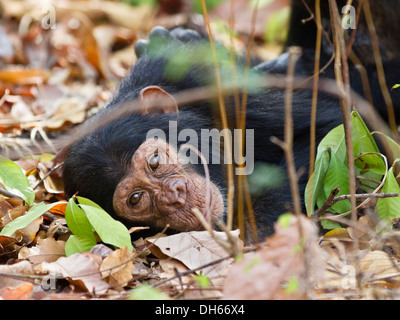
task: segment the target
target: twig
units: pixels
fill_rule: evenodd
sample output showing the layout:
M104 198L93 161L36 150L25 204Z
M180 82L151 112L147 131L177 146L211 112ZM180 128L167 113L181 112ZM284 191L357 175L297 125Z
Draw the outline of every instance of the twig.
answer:
M326 212L326 210L330 208L335 202L335 200L334 202L336 195L339 193L340 189L338 188L336 188L332 190L328 198L327 199L319 209L312 214L312 219L315 219L319 217Z
M356 200L355 196L356 192L356 183L354 163L354 152L352 140L352 126L350 114L350 109L351 101L349 79L348 72L347 59L344 42L343 35L340 31L341 30L337 4L335 0L329 0L333 38L334 38L335 64L334 70L338 90L344 93L343 98L340 99L340 103L345 135L346 149L347 153L349 177L349 182L351 210L351 219L354 224L357 220ZM355 258L356 275L358 288L361 290L361 277L359 259L359 257L356 253ZM358 253L359 247L357 230L355 230L354 245L354 251ZM343 70L339 69L343 63ZM345 81L343 85L343 77Z
M223 90L221 78L219 70L218 60L212 35L205 0L201 0L202 11L206 26L209 39L210 47L213 59L215 72L217 91L218 102L220 113L222 125L224 129L229 127L227 117L223 94ZM231 144L226 142L226 151L230 161L228 161L227 170L228 189L227 194L227 224L229 229L232 229L233 219L233 208L235 188L234 183L234 177L232 161L232 157ZM229 136L227 130L223 130L224 134L224 141L229 141Z
M297 218L297 223L299 235L302 242L305 238L304 231L302 224L301 201L298 182L298 175L296 169L293 151L293 141L294 139L292 105L294 82L295 64L301 53L300 47L291 47L289 50L289 64L287 70L287 87L285 92L284 131L284 141L279 142L277 138L274 139L283 149L285 156L288 175L293 205L293 211ZM309 266L310 250L308 250L307 246L302 246L304 253L304 259L303 263L305 268L303 275L304 279L308 279L309 273ZM307 287L310 287L310 283L306 280ZM307 293L310 290L306 290Z
M65 163L64 162L60 162L62 163L59 163L46 173L44 177L40 179L37 183L32 189L34 190L48 177L56 170L61 166Z
M318 218L322 215L332 206L336 203L340 201L347 200L351 198L351 195L346 195L336 196L339 191L339 188L335 188L331 193L328 198L318 210L313 213L312 218L314 220L318 219L318 221L324 220L324 218ZM369 193L365 194L356 194L355 197L356 199L381 198L397 197L400 195L397 193ZM345 214L348 215L347 211Z
M301 216L301 205L299 189L298 184L298 178L296 170L293 152L293 124L292 105L293 89L295 66L296 62L300 55L300 49L296 47L289 48L290 59L289 57L289 64L287 74L287 78L288 86L286 90L285 99L285 118L284 141L284 150L285 154L290 185L294 210L294 212L298 218Z
M2 188L0 188L0 194L10 198L15 198L22 199L22 198Z
M315 160L316 138L316 128L317 106L318 91L319 73L320 65L321 47L322 27L321 23L320 0L315 0L315 11L317 31L317 35L315 52L314 71L313 85L312 100L311 112L310 129L310 149L309 180L311 177L312 173L314 170ZM312 184L309 189L312 190ZM313 183L311 178L311 183Z
M242 98L240 112L235 114L239 124L238 127L242 133L246 132L246 114L248 94L247 89L247 84L249 79L251 60L251 53L253 48L258 10L259 4L259 0L256 0L252 13L251 22L251 31L249 37L248 44L246 52L246 56L244 74L245 87L242 93ZM246 238L245 229L243 197L244 194L246 203L250 219L250 223L252 223L252 236L256 243L258 242L257 232L255 232L254 213L251 201L249 201L250 195L248 191L245 195L245 186L247 183L247 176L241 174L237 176L238 184L238 220L239 228L244 231L239 234L243 240ZM239 168L241 168L244 162L242 158L245 144L245 139L244 134L242 134L241 144L240 148L241 152L239 153L240 159L240 163Z
M397 193L377 193L375 194L357 194L355 195L356 199L377 198L384 198L393 197L397 197L400 195ZM350 199L351 195L342 195L337 197L336 196L334 203L338 202L339 201Z

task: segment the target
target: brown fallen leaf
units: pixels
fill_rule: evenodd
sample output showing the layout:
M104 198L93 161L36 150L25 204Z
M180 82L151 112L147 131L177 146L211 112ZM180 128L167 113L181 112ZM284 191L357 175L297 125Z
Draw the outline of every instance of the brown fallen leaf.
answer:
M38 264L44 262L52 262L57 261L60 257L65 256L65 242L60 240L56 240L53 238L49 237L44 239L39 239L37 245L29 248L27 247L22 247L18 255L19 259L26 259L30 261L35 264Z
M0 81L15 84L35 84L44 82L50 77L50 73L44 69L32 69L17 67L7 69L3 70L0 70Z
M71 283L82 289L91 293L101 294L106 292L110 286L106 282L102 280L101 274L100 272L98 263L89 255L76 253L68 257L64 257L60 258L55 262L46 265L46 268L54 267L53 271L54 270L61 272L62 276L68 278Z
M7 253L11 253L13 252L15 247L14 244L17 242L15 238L4 236L0 236L0 254L3 255Z
M400 284L400 264L398 260L390 257L386 252L378 250L370 252L363 257L360 261L360 269L364 274L365 277L376 284L377 283L383 284L396 283L398 287Z
M132 279L132 274L134 269L134 265L132 259L134 255L133 253L129 252L127 247L123 246L122 248L116 250L110 254L105 258L101 264L100 269L103 279L106 278L111 287L112 286L118 285L122 287L126 286L127 282Z
M305 218L301 217L302 231L302 235L299 234L298 221L296 217L291 215L289 225L284 225L278 221L275 225L275 234L264 242L263 248L254 253L246 254L243 260L233 264L229 270L225 281L224 294L224 299L284 299L303 298L306 293L307 283L314 283L316 278L321 278L324 267L324 262L321 257L321 253L318 244L316 231L310 221ZM286 287L282 285L286 283Z
M30 283L23 283L18 286L19 287L13 288L8 288L10 287L2 288L0 290L0 297L5 300L29 300L30 298L31 293L34 288L34 286Z
M194 231L192 232L184 232L170 236L153 239L148 239L147 241L153 244L150 248L153 254L160 258L165 258L160 252L165 255L180 261L191 270L214 261L228 256L227 252L214 240L208 231ZM196 271L197 273L201 273L210 277L215 277L220 275L231 262L233 259L227 259L217 264ZM226 234L223 232L215 232L215 236L223 240L226 240ZM239 233L238 231L232 231L233 235L237 238Z
M43 219L42 217L38 217L38 218L34 220L27 226L14 232L14 233L11 237L24 244L28 244L33 241L42 223ZM13 220L23 215L28 211L30 207L26 205L21 206L17 206L9 210L8 209L8 214L1 218L1 225L4 226Z
M10 265L0 265L0 273L5 275L0 276L0 288L9 287L16 287L27 281L20 275L34 275L34 271L31 263L27 261L23 261ZM12 277L12 273L18 276L19 277Z
M49 193L55 194L59 194L64 192L63 184L61 179L56 177L52 177L49 173L50 170L43 163L39 163L37 167L38 167L39 171L39 177L44 180L43 181L44 186L46 191Z

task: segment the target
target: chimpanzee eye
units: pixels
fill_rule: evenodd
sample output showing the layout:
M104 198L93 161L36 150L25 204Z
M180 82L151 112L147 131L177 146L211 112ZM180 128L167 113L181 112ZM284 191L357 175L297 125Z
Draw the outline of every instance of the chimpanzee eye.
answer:
M132 194L131 194L128 199L128 205L133 206L137 204L140 200L142 196L143 192L137 192Z
M148 163L150 167L153 171L159 166L159 158L158 154L155 154L149 158Z

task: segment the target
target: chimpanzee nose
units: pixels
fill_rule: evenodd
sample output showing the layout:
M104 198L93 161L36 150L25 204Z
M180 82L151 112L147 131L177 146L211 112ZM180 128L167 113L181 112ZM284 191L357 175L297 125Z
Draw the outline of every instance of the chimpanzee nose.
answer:
M167 181L166 180L164 192L162 192L162 200L166 205L175 207L176 208L181 208L186 204L187 184L186 179L182 178L172 178Z

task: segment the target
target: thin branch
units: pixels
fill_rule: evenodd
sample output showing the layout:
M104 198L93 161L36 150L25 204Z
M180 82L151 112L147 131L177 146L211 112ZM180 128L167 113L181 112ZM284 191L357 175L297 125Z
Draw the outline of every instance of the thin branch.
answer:
M52 173L64 164L64 162L60 162L62 163L59 163L52 168L46 173L44 177L40 179L37 183L32 189L35 190L40 184L44 182L45 179L49 177Z
M205 0L201 0L201 4L206 27L209 39L210 47L213 59L214 64L216 81L218 102L220 113L222 125L224 129L229 127L227 117L223 94L223 88L220 74L219 69L218 60L213 39L207 10ZM228 192L227 190L227 224L229 229L232 229L233 219L233 201L235 190L234 181L234 177L232 161L229 161L227 168ZM225 143L228 157L232 157L231 147L231 143ZM227 130L223 130L224 134L224 141L229 141L229 138Z
M315 56L314 67L313 90L312 95L311 118L310 123L310 151L309 174L309 178L311 178L312 173L314 170L315 161L316 139L316 128L317 106L318 90L319 74L320 64L321 48L321 44L322 28L321 21L320 0L315 0L315 6L317 31L316 42ZM309 189L312 190L312 185Z
M13 193L6 190L0 187L0 194L7 197L11 198L15 198L22 199L21 197L14 194Z
M335 196L339 192L339 188L335 188L331 193L328 198L318 210L313 213L312 219L318 221L325 220L324 218L320 218L328 209L336 203L340 201L347 200L351 198L350 194L347 195ZM368 193L366 194L356 194L355 197L357 199L368 199L373 198L377 199L382 198L397 197L400 195L397 193ZM348 215L347 211L345 214Z
M284 150L286 159L287 167L289 178L293 204L295 214L300 218L301 212L301 205L299 189L298 184L298 178L296 170L293 152L293 122L292 107L293 89L295 66L296 62L299 57L301 52L299 48L295 47L289 49L290 58L289 59L289 64L287 74L287 81L288 85L286 90L285 99L285 115L284 138Z
M329 0L333 38L334 38L335 61L335 65L334 69L338 90L344 93L343 97L340 101L341 110L345 134L346 149L347 153L349 177L349 182L351 210L351 219L354 223L357 221L356 198L356 183L354 163L354 154L352 138L352 125L350 113L351 100L347 61L343 36L341 29L339 15L336 0ZM355 254L356 275L358 287L361 290L361 277L359 263L359 256ZM354 240L354 249L356 253L359 249L358 238L356 233ZM343 63L343 68L341 71L340 67Z
M339 192L341 190L338 188L336 188L332 190L328 198L327 199L319 209L312 214L312 219L316 219L318 218L326 212L335 202L335 198Z

